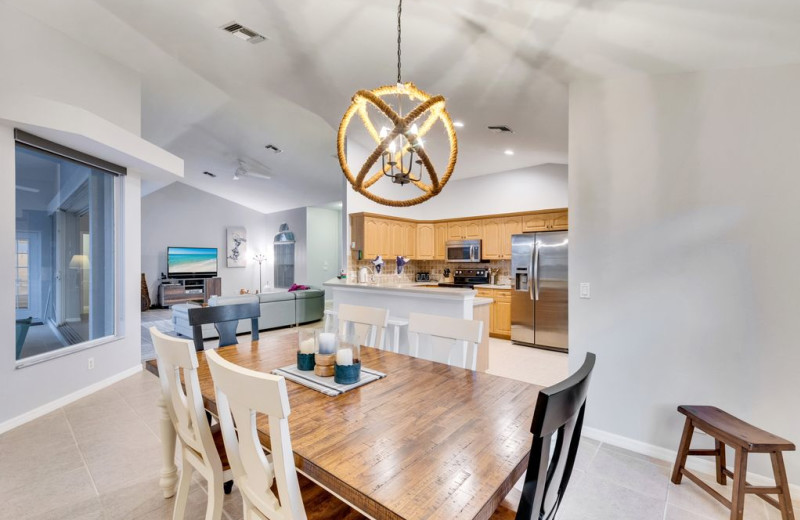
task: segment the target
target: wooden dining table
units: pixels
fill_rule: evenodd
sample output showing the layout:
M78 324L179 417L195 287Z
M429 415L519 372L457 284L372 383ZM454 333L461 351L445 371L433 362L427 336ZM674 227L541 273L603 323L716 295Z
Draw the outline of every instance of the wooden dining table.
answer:
M362 346L362 366L388 374L383 378L333 397L287 380L290 407L289 426L297 470L369 517L376 519L421 519L463 520L488 519L526 469L532 441L530 429L535 402L541 387L519 381ZM291 332L216 350L223 358L243 367L267 373L296 362L297 332ZM174 494L178 471L174 464L175 434L166 410L162 409L161 439L165 449L161 483L165 497ZM200 351L198 375L206 410L216 415L216 395L204 354ZM259 415L256 423L262 444L269 450L268 419ZM151 361L145 366L157 375L157 362Z

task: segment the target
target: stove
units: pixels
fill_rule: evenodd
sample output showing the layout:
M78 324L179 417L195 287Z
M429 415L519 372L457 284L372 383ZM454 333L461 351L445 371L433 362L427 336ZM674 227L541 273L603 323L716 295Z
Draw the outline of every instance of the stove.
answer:
M465 268L456 268L454 271L454 281L449 283L439 283L439 287L449 287L474 289L474 285L489 284L489 272L488 267L484 266L485 267Z

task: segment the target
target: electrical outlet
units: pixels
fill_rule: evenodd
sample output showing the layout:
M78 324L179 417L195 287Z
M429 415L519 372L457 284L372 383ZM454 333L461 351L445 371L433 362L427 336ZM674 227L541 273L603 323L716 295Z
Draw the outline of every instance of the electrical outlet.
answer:
M93 357L89 357L91 358L88 358L88 370L93 370L95 366L95 361Z
M581 284L580 282L580 298L587 299L591 299L590 283L586 282L582 282Z

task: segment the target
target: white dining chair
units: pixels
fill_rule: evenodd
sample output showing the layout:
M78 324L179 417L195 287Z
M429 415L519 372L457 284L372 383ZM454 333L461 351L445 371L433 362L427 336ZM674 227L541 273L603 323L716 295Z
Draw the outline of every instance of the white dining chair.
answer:
M361 306L348 304L340 304L337 311L339 325L343 333L354 332L364 346L373 347L383 350L384 346L385 332L389 317L389 313L388 309L382 308Z
M408 326L409 340L409 354L414 357L419 357L421 339L425 338L431 350L431 356L435 358L435 351L447 349L447 364L476 370L477 360L477 353L483 330L483 322L442 316L417 313L410 313ZM460 353L461 364L457 364L452 361L454 352Z
M181 452L181 473L176 495L173 520L184 519L194 469L208 481L208 499L205 520L218 520L222 517L223 491L230 493L233 476L227 463L219 425L210 426L205 411L197 373L198 361L194 345L191 341L168 336L151 326L150 332L157 356L160 385L167 410L177 434ZM180 384L182 374L184 385Z
M281 376L249 370L225 360L215 351L206 351L206 358L214 383L219 417L223 438L235 481L242 495L244 519L293 520L339 520L360 517L354 510L305 477L298 477L294 461L288 421L290 409L285 379ZM267 456L260 442L256 421L256 413L265 414L268 418L271 453ZM318 507L307 513L304 506L303 496ZM277 496L272 492L273 478L277 488Z

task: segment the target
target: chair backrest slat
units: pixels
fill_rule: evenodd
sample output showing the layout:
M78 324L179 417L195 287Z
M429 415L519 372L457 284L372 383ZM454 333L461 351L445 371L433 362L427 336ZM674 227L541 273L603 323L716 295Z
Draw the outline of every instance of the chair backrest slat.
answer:
M194 450L204 460L221 468L221 462L206 417L197 371L198 365L197 356L191 341L168 336L152 326L150 331L157 357L159 370L159 378L166 407L178 435L183 443Z
M545 520L554 519L568 484L576 458L583 424L588 388L596 357L593 353L588 353L583 366L575 373L563 381L540 391L536 403L531 429L534 438L516 520ZM551 443L555 436L555 446L551 455Z
M340 327L345 329L340 332L346 332L350 329L354 329L360 340L362 345L383 349L385 333L385 329L388 323L389 315L388 309L353 305L347 304L340 304L338 308L338 316ZM365 334L359 334L358 328L365 329Z
M409 313L409 328L408 326L410 347L409 351L412 356L418 357L421 337L449 339L453 342L449 347L447 362L451 364L453 349L459 349L462 356L463 363L459 367L475 370L477 363L477 353L483 332L483 321L467 320L449 317L417 313ZM430 347L434 348L432 339Z
M236 331L240 319L250 319L252 339L259 340L258 321L260 315L260 304L256 301L238 304L232 304L204 307L193 307L188 310L189 325L193 327L193 337L196 351L203 351L202 324L214 324L219 336L219 347L237 344Z
M288 421L290 409L285 379L279 376L249 370L231 363L214 351L207 351L205 355L214 381L217 398L217 407L224 443L235 481L246 503L271 520L305 520L306 516L300 492L292 450ZM266 457L258 435L256 420L257 412L268 415L272 461ZM275 478L280 500L270 489Z

